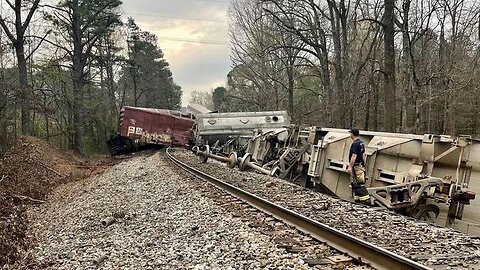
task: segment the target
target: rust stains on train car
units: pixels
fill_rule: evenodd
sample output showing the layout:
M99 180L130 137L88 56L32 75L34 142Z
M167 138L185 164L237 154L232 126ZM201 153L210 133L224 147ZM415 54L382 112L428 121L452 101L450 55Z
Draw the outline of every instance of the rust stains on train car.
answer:
M185 114L178 111L148 108L132 107L124 106L121 111L119 122L119 129L118 134L106 142L112 155L122 154L135 151L140 147L149 145L188 147L193 140L194 132L193 133L194 119L193 114Z
M183 114L178 111L132 107L123 107L120 118L120 135L123 137L138 141L147 144L154 144L180 146L188 146L189 142L193 137L193 129L194 121L192 115L188 114Z

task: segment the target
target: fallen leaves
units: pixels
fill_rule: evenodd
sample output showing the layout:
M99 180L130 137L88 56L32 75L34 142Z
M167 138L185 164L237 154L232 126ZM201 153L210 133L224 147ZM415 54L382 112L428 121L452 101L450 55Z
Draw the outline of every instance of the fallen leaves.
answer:
M28 224L25 210L27 206L39 204L43 203L48 193L55 187L69 179L71 172L67 171L58 172L57 168L57 164L66 163L73 164L78 163L79 158L72 154L62 151L46 142L36 138L30 137L20 137L10 149L6 151L0 161L0 257L0 268L3 269L14 263L29 246L28 240L26 239L25 234Z

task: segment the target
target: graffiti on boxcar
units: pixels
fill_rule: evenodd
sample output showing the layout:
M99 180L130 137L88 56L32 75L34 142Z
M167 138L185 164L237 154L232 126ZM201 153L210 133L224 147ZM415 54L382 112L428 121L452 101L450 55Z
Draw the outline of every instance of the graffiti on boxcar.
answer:
M169 129L166 130L165 133L151 133L146 130L142 130L144 129L140 127L129 126L128 128L128 132L127 137L138 140L140 140L145 143L157 144L158 143L168 143L168 144L172 143L173 139L172 138L171 130Z

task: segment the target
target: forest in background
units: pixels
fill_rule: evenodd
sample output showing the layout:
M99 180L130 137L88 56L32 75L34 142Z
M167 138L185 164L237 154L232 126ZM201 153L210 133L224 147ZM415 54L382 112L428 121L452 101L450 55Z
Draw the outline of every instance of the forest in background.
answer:
M347 128L355 126L361 129L411 133L470 134L476 136L480 133L479 106L480 70L478 66L480 54L480 3L476 0L239 0L230 2L229 13L232 69L226 77L226 85L208 92L194 91L191 100L218 111L241 111L288 110L294 122L325 127ZM116 131L119 109L125 105L171 109L180 109L182 89L173 81L172 74L154 35L139 28L133 19L121 21L122 5L121 0L64 0L58 1L36 0L1 0L0 5L0 149L18 135L34 135L63 147L86 153L102 151L105 140Z
M0 6L0 152L19 135L30 135L39 137L67 149L72 149L84 154L100 152L104 149L104 141L117 130L119 109L124 105L170 109L180 109L182 90L173 80L172 74L155 35L139 28L132 18L122 23L121 16L122 1L116 0L64 0L55 2L36 0L1 0Z
M249 1L233 1L229 10L230 20L231 57L234 67L228 75L227 87L207 94L195 93L193 99L216 109L231 111L288 110L295 122L325 127L345 128L356 127L360 129L408 133L465 134L478 136L480 132L480 70L479 66L480 48L480 2L476 0L253 0Z

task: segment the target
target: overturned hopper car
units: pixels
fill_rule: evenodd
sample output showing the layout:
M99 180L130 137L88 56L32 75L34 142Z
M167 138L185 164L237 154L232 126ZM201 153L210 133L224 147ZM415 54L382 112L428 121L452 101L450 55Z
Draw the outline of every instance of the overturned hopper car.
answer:
M130 107L127 106L122 108L119 120L119 129L117 134L106 142L112 155L116 155L133 152L145 146L165 146L188 147L193 140L193 135L194 117L190 114L185 114L178 111L157 109L148 108Z
M476 187L478 182L480 143L468 136L454 137L450 136L430 134L420 135L363 131L360 138L366 143L368 188L373 201L379 205L402 212L406 211L408 215L423 219L432 219L438 224L456 228L468 232L478 233L478 225L480 221L476 206L464 207L471 204L478 205L475 195L479 191ZM348 163L349 148L352 142L348 130L322 128L315 132L320 134L321 139L313 144L308 159L308 175L319 185L345 200L351 197L350 178L346 170Z
M371 203L410 216L460 230L468 233L480 235L480 200L475 200L476 194L480 193L480 141L468 136L452 136L429 134L422 135L361 131L360 136L366 145L367 163L366 173L367 179L366 185L371 198ZM236 155L230 154L229 159L219 158L212 152L208 157L227 161L231 166L238 165L239 169L254 169L261 173L276 176L348 200L352 200L352 192L350 176L347 170L349 151L352 141L348 130L327 128L290 126L287 137L284 133L259 132L252 134L245 153ZM196 152L204 157L210 149L200 149ZM238 157L236 161L229 160L231 156Z

